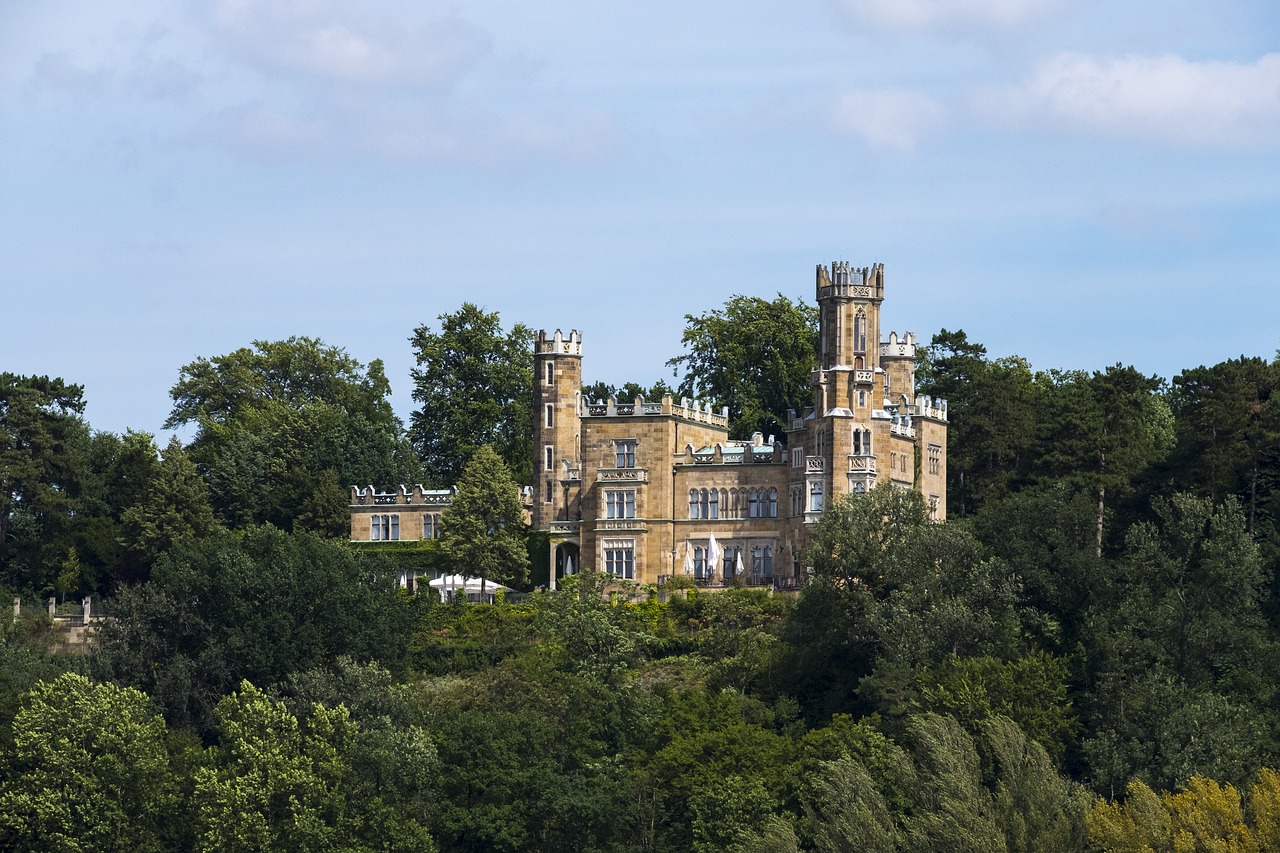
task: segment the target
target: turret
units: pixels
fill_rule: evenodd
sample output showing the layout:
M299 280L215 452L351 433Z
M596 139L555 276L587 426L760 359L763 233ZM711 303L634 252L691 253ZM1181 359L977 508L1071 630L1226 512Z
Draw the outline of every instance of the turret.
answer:
M534 529L549 529L551 521L575 518L581 463L580 443L582 367L582 335L577 329L565 336L558 328L553 336L540 329L534 340L534 428L533 432L534 472L534 502L532 514Z

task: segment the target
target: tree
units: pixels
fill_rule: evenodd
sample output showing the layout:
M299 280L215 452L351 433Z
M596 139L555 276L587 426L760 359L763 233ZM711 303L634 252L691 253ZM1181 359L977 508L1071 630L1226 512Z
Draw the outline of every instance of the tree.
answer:
M216 709L222 742L211 750L211 766L198 769L195 777L196 850L238 853L334 849L353 850L432 851L436 848L424 825L385 803L378 788L362 783L353 758L362 742L362 729L342 706L330 709L315 704L301 720L290 713L283 703L270 698L245 680L238 691L222 700ZM434 764L434 752L427 741L409 751L402 758Z
M92 664L105 676L144 689L158 701L172 723L210 732L215 703L245 677L266 686L282 683L290 673L319 666L344 654L364 660L379 659L393 664L402 652L409 631L410 605L395 594L394 573L380 555L359 553L311 534L286 534L272 527L259 527L238 535L223 533L198 541L186 539L160 557L150 582L121 592L115 602L115 619L102 628Z
M419 468L387 398L391 391L379 359L365 366L342 350L306 336L277 341L259 341L224 356L199 359L181 368L179 381L170 391L175 404L165 424L167 428L195 424L198 431L188 451L209 482L214 509L228 527L270 523L287 530L309 525L321 532L334 533L330 515L315 509L332 502L332 484L407 483L417 478Z
M662 396L670 394L674 396L675 392L664 380L659 379L651 386L647 387L635 382L629 382L616 386L600 381L582 387L582 396L584 400L595 402L607 400L612 397L619 402L625 401L630 402L638 396L648 401L661 400Z
M8 851L92 850L147 853L179 848L184 827L179 781L169 753L167 728L150 699L137 690L110 684L95 684L80 675L67 673L52 681L38 683L25 698L14 722L14 743L5 780L0 786L0 842Z
M1040 395L1027 360L1014 356L988 361L985 346L969 341L965 332L941 329L924 350L917 371L918 393L947 400L950 421L947 465L949 514L960 518L971 514L987 502L1001 497L1026 475L1036 436Z
M728 406L731 427L738 437L748 437L756 431L781 437L787 426L787 410L799 411L812 403L811 374L815 366L818 339L817 308L779 295L772 301L740 295L733 296L721 310L697 316L686 315L686 328L681 341L687 353L667 361L669 366L684 372L677 390L683 396L709 399Z
M439 332L425 325L416 328L410 340L416 353L417 367L411 372L414 382L413 400L420 406L410 416L410 435L431 483L441 487L456 483L469 459L483 445L490 445L520 482L529 482L532 476L532 409L533 377L532 331L520 322L504 333L498 313L489 313L467 301L455 313L439 315Z
M41 590L50 584L67 552L67 544L59 539L69 528L84 472L85 453L89 439L88 427L81 418L84 408L83 387L45 376L26 377L0 372L0 575L9 583Z
M1087 489L1096 500L1096 553L1102 554L1107 496L1129 491L1135 478L1167 455L1174 442L1173 419L1167 402L1160 395L1161 379L1145 376L1135 369L1117 364L1101 372L1054 372L1044 379L1050 411L1039 464L1041 476L1048 475Z
M492 447L484 444L475 451L458 481L456 493L440 518L440 542L442 551L458 574L482 579L482 597L488 580L506 584L524 584L527 580L529 565L527 542L527 528L518 491L509 471Z
M171 440L155 473L148 483L138 502L124 512L121 527L121 544L148 566L176 543L188 538L203 538L211 535L219 529L209 502L208 488L175 435Z

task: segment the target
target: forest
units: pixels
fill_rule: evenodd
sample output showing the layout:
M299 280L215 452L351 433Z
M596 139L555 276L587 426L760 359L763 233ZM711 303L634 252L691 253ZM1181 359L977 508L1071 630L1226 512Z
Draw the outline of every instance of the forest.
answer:
M0 848L27 851L961 851L1280 852L1280 357L1246 356L1160 378L1121 364L1101 370L1038 370L1016 354L994 357L962 331L939 330L919 359L917 392L949 400L948 522L932 524L920 495L888 487L834 502L813 529L806 586L796 595L743 588L709 594L678 577L659 590L589 573L537 592L539 544L511 513L476 516L530 476L530 329L467 304L413 331L415 410L406 424L392 412L384 369L311 337L259 342L179 368L167 426L192 435L159 447L150 433L95 431L84 417L84 390L69 379L0 373L0 587L25 601L92 599L107 615L87 652L71 652L44 608L19 612L0 631ZM698 391L729 407L737 432L779 434L787 409L806 406L817 326L813 307L742 295L688 322L670 377L588 386L586 397ZM348 543L349 485L415 483L475 490L446 520L441 539L410 548ZM443 602L399 588L403 566L448 570L493 559L492 577L528 592L488 605Z

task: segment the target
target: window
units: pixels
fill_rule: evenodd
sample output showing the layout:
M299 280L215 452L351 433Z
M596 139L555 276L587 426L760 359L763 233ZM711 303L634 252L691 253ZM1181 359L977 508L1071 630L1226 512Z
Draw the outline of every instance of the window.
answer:
M715 489L709 490L709 513L706 518L715 519L719 518L719 492Z
M554 463L553 464L554 449L553 445L544 445L544 470L548 472L552 471Z
M709 494L707 489L702 489L700 492L700 517L706 519L711 517L710 515Z
M854 455L871 455L871 432L867 430L855 428L852 435L853 441L853 451Z
M554 384L554 361L548 358L544 363L544 384L549 386Z
M748 518L755 518L761 517L760 510L760 499L758 491L752 487L748 494Z
M724 551L724 566L723 573L726 580L732 579L736 575L738 564L741 554L741 547L726 547Z
M772 518L777 518L778 512L778 493L776 488L770 488L768 495L768 510L767 517Z
M394 540L399 540L399 515L394 513L389 515L371 515L371 541Z
M940 501L940 496L936 495L930 495L928 499L929 513L929 517L931 521L936 521L938 508Z
M554 427L554 404L547 403L544 407L544 421L545 427L550 428Z
M855 317L854 326L853 343L855 352L866 352L866 334L867 320L864 314L860 313Z
M757 546L753 549L752 562L752 570L754 575L758 577L771 578L773 574L773 550L771 546Z
M693 551L694 577L699 579L707 577L707 572L706 549L701 546L695 546Z
M549 504L553 503L553 481L549 479L545 483L545 497L544 499L545 503Z
M940 473L941 451L941 446L936 444L930 444L928 447L928 474L936 475Z
M691 489L689 493L689 515L690 519L699 519L699 501L697 489Z
M854 483L853 491L857 494L861 494L865 493L866 489L864 481L858 481Z
M791 499L791 516L800 516L803 512L803 490L800 488L792 488L790 493Z
M821 512L823 509L823 487L821 482L813 482L810 487L810 511L815 512Z
M440 516L437 514L423 514L423 524L422 539L434 539L439 538L439 520Z
M859 390L858 395L858 407L866 407L866 394L865 390Z
M616 467L621 468L635 468L635 452L637 444L636 440L619 440L614 442L616 461Z
M793 448L791 454L791 461L792 467L798 468L803 465L803 448Z
M635 507L636 493L634 489L624 491L611 491L606 493L606 499L607 519L628 519L635 518Z
M634 544L630 542L622 543L606 541L604 551L606 572L616 577L626 579L634 579Z

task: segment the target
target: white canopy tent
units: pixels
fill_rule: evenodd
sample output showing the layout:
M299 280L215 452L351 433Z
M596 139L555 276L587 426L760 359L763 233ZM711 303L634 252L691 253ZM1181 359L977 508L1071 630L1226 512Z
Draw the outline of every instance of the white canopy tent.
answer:
M481 602L481 592L482 582L480 578L465 577L457 574L444 575L429 582L429 586L440 593L442 602L453 602L457 593L462 593L469 602ZM497 591L502 591L504 595L516 590L487 579L484 583L483 603L493 604Z

